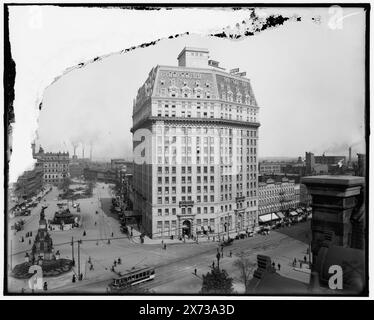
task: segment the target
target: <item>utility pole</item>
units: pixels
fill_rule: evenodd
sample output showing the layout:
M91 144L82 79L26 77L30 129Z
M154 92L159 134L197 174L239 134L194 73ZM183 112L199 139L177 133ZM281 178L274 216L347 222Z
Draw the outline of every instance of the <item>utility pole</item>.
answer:
M81 240L78 240L78 279L81 280L80 265L80 244Z
M73 267L75 265L74 252L74 238L72 237L71 245L72 247L72 257Z
M10 246L11 244L10 257L10 268L12 271L12 241L11 239Z
M227 214L227 234L229 240L229 229L230 225L229 220L229 211Z

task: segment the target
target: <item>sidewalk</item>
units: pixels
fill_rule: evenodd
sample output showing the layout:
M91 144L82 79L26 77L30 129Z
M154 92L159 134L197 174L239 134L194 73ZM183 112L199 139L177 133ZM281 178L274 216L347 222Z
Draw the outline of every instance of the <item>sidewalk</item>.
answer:
M223 241L228 239L227 232L225 233L221 233L218 238L218 234L211 234L203 235L205 234L200 235L194 240L186 238L185 240L181 240L176 236L174 236L174 239L171 239L170 236L165 236L162 238L152 239L147 236L144 236L144 244L179 244L184 243L188 244L205 243L210 243L214 242L219 243ZM134 243L141 243L140 238L141 232L135 228L131 231L133 232L133 237L129 236L130 240ZM239 232L236 232L236 230L232 230L234 231L230 231L229 235L231 239L235 239ZM256 236L256 234L253 235Z

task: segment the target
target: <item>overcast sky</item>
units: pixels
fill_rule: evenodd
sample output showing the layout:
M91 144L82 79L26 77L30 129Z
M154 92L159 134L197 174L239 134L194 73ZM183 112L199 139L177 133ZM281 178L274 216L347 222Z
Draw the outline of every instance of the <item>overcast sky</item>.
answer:
M130 130L132 123L132 102L140 86L144 83L151 68L157 65L177 65L177 57L184 46L204 47L210 50L210 57L228 69L239 67L250 79L260 109L259 156L304 156L306 150L317 153L347 155L349 146L353 146L353 152L364 152L364 21L362 13L345 18L343 29L331 30L325 22L319 25L310 21L288 23L282 27L271 29L254 36L238 41L210 37L188 36L162 41L151 47L140 49L121 55L115 55L81 69L75 70L62 77L45 91L42 110L39 117L38 143L47 151L67 150L72 153L72 143L86 143L85 155L89 157L89 143L93 142L93 158L105 158L126 157L132 154L132 137Z

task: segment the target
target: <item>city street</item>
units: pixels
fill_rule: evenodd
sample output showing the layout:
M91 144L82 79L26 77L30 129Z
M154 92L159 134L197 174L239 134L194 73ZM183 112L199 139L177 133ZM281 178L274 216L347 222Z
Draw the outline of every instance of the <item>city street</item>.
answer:
M48 292L70 292L75 293L84 292L105 293L108 285L116 275L110 270L114 260L121 258L122 262L115 270L124 273L133 267L152 266L156 268L156 275L155 280L140 285L140 287L149 289L156 293L198 293L202 283L201 275L208 272L217 252L218 242L184 243L168 244L167 249L162 249L161 242L150 244L139 244L120 232L120 223L113 215L108 215L101 209L104 205L106 213L110 205L111 191L109 184L99 183L94 187L92 198L76 200L80 203L82 227L66 231L51 231L55 251L59 249L61 257L72 259L72 253L71 240L82 240L79 252L80 268L78 272L78 243L74 244L74 257L76 264L72 271L56 277L43 279L48 282ZM242 293L244 288L239 279L239 271L233 266L233 262L241 255L249 258L255 265L257 253L268 255L277 263L282 265L280 273L285 276L307 282L309 275L294 270L291 266L293 258L302 259L306 255L307 245L306 233L309 229L309 222L297 224L289 228L272 231L268 236L258 235L252 238L237 240L230 246L224 248L224 257L219 264L234 278L235 292ZM47 219L52 219L54 213L57 209L57 202L58 190L54 188L43 201L32 210L31 216L26 217L25 230L16 233L12 240L12 249L13 255L11 261L13 266L24 261L25 250L30 251L38 226L39 216L42 204L49 205L45 211ZM26 280L19 280L9 277L9 287L11 291L19 291L23 288L28 292L28 286ZM72 276L79 273L83 273L83 280L72 284ZM19 238L25 235L29 230L33 232L32 238L26 238L24 243L20 242ZM95 270L89 270L88 259L91 259ZM70 205L70 210L76 214L76 210ZM196 267L198 275L193 275ZM233 257L228 257L231 250ZM85 230L87 236L82 236Z

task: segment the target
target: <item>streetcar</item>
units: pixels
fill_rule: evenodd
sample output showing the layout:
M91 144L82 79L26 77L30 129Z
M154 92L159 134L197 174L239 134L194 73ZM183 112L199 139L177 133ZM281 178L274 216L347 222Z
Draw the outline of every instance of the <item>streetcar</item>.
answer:
M111 284L109 286L112 292L113 291L117 291L125 288L129 286L133 286L140 283L148 281L154 279L155 275L155 269L151 267L147 267L143 268L130 271L125 274L124 274L113 280Z

